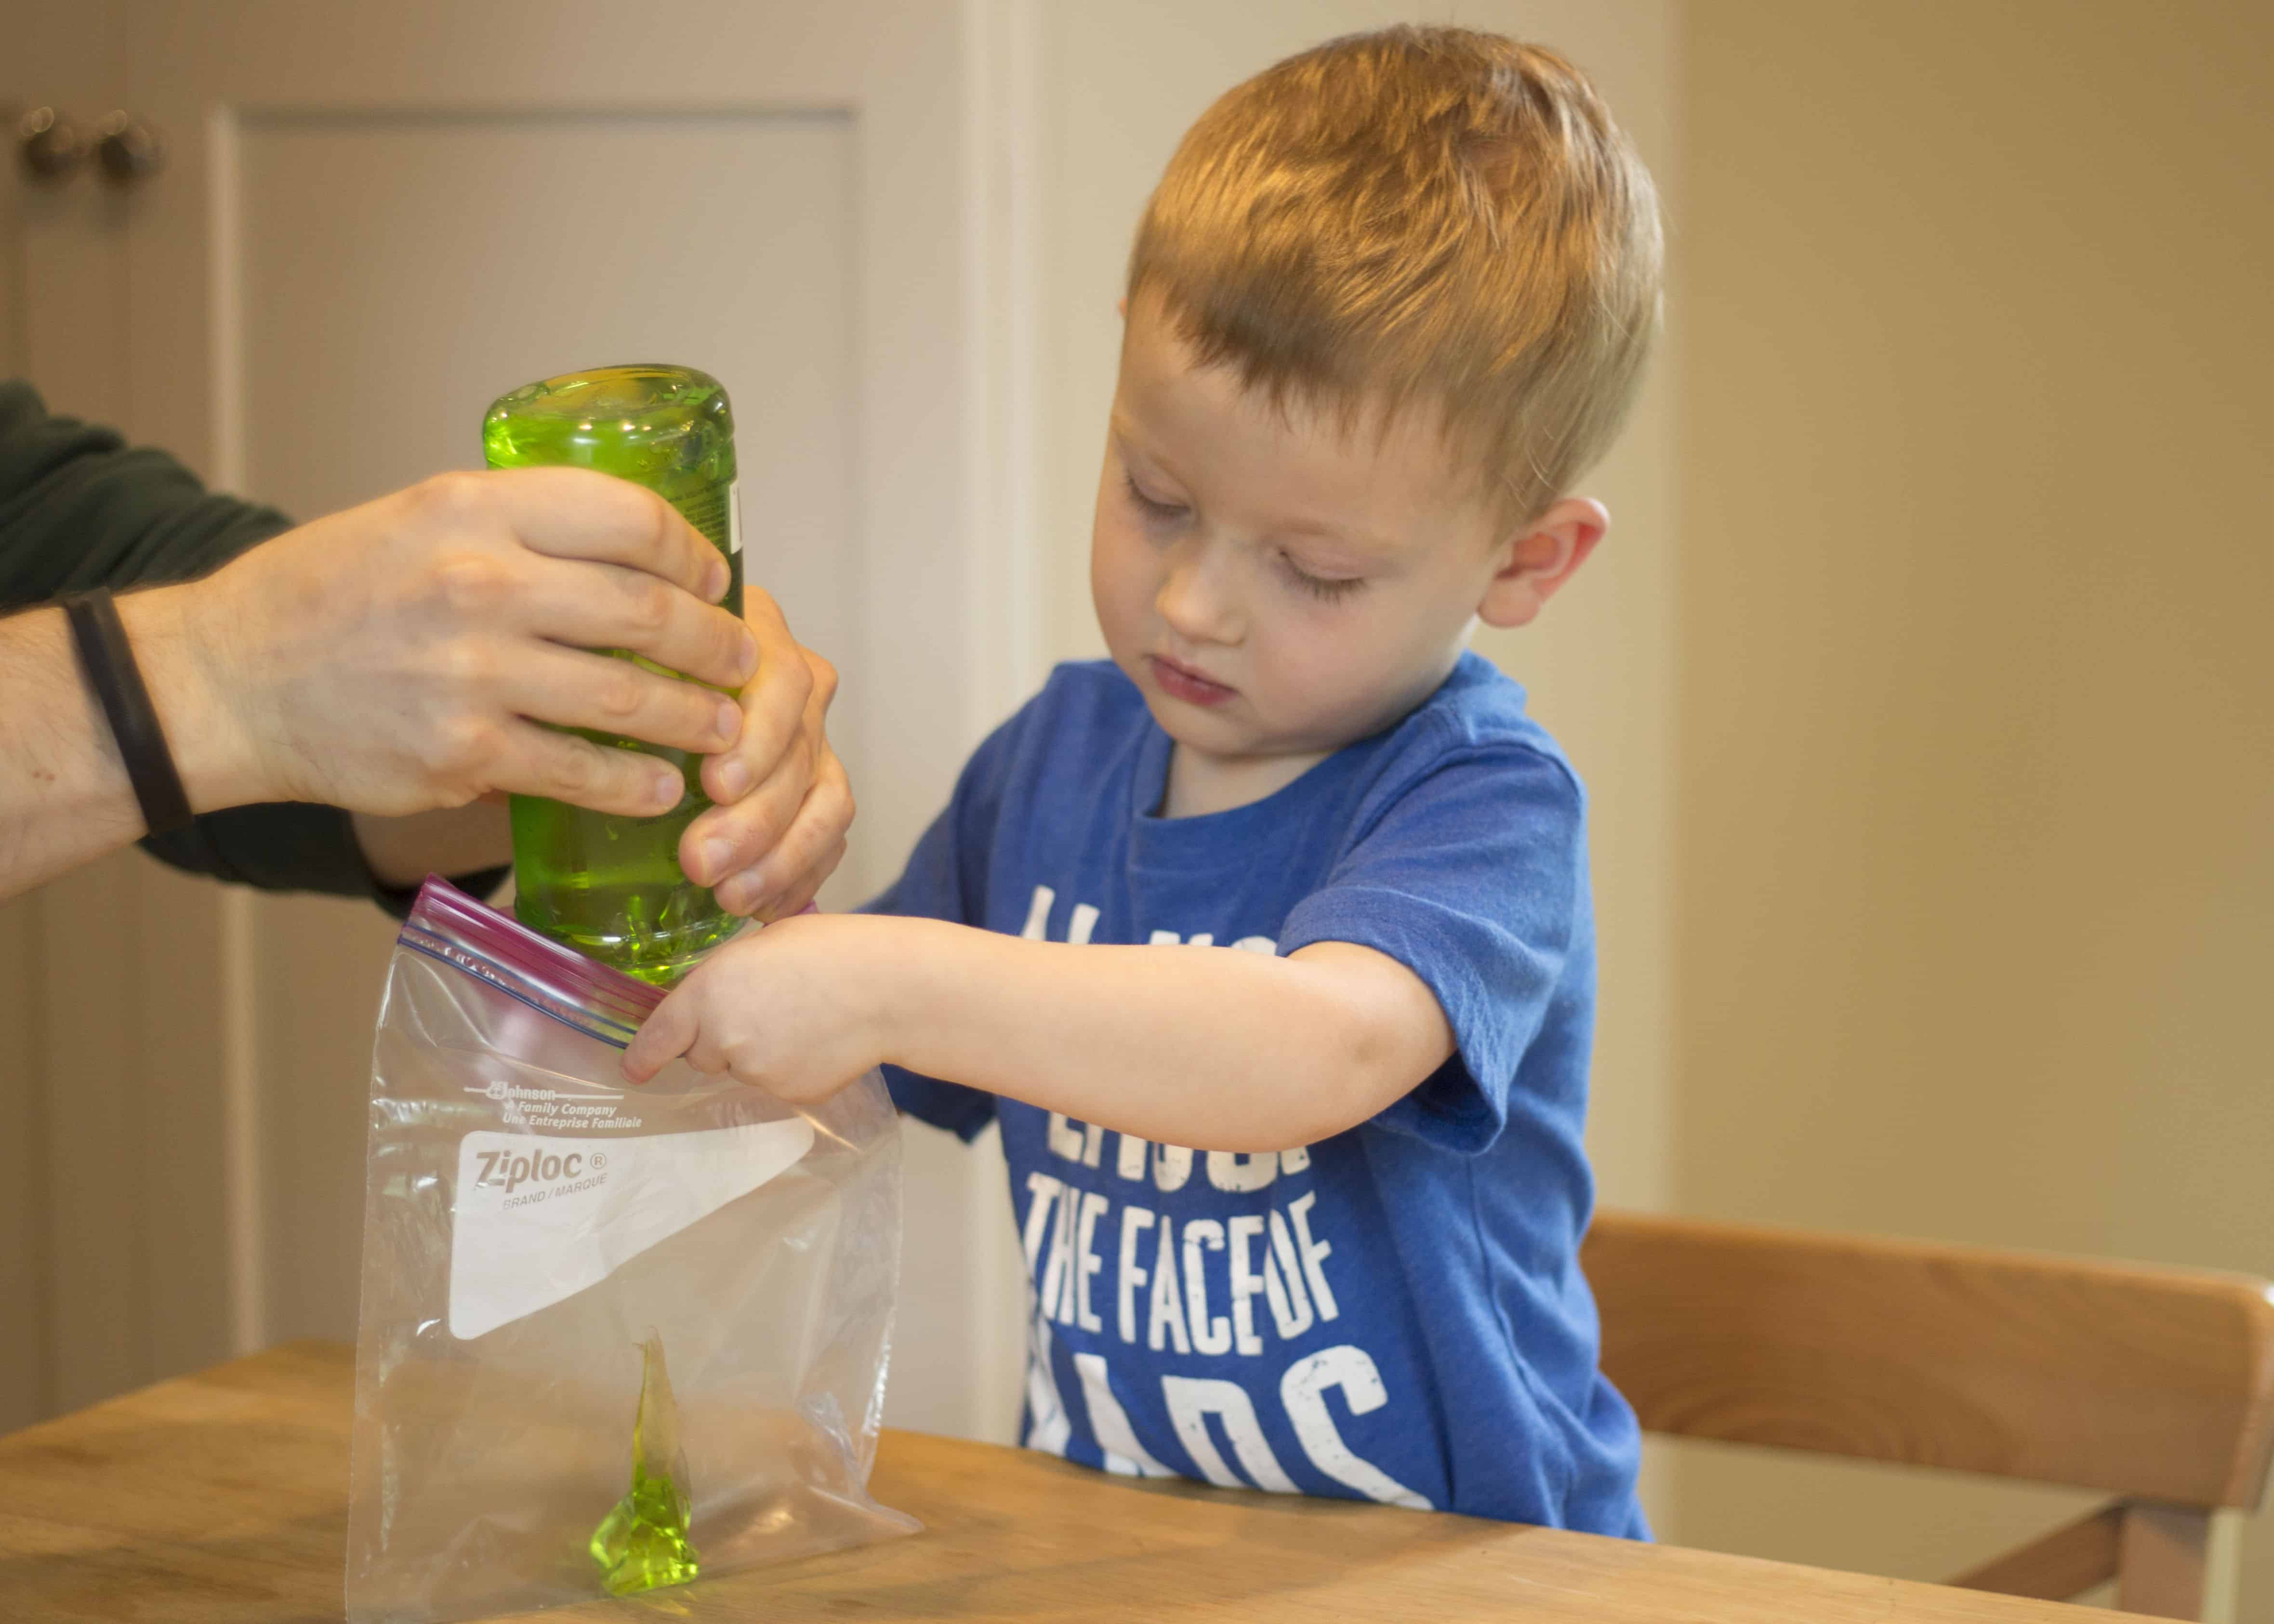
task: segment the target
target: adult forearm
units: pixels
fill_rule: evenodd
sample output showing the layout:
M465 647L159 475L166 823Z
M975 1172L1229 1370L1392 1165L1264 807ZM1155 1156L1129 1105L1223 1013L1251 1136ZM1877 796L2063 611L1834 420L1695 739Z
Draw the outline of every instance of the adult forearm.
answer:
M108 723L83 676L64 613L44 607L0 620L0 896L16 894L139 838L146 828ZM121 618L193 808L201 812L261 798L245 751L233 745L213 699L207 663L183 623L179 587L134 594L118 600Z
M41 609L0 621L0 897L19 893L135 839L144 830L132 793L101 713L79 676L64 619L59 611Z
M912 1070L973 1085L1097 1125L1199 1149L1256 1152L1307 1145L1368 1118L1421 1081L1450 1051L1450 1035L1428 990L1404 967L1367 949L1327 943L1288 959L1231 950L1052 944L918 921L903 921L885 974L892 989L892 1058Z

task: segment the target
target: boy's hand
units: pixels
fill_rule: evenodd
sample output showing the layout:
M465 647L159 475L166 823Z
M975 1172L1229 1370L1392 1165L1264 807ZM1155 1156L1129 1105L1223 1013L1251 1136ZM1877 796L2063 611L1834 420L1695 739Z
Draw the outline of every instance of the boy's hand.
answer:
M643 1084L681 1054L697 1071L730 1074L794 1105L817 1104L885 1058L885 1025L881 1000L875 998L877 949L894 921L859 915L811 914L786 919L720 947L657 1008L628 1048L621 1067L629 1080Z

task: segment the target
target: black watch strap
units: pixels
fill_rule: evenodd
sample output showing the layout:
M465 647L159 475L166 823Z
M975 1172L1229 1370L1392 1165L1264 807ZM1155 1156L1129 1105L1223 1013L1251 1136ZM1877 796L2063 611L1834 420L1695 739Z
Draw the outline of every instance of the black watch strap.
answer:
M109 590L99 588L68 596L62 600L84 673L106 716L150 835L166 835L192 824L193 814Z

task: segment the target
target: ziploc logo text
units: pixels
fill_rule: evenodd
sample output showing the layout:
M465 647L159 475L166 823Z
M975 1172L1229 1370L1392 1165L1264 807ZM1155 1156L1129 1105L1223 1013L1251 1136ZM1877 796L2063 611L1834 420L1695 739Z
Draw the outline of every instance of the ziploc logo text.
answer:
M501 1184L508 1194L528 1181L546 1182L578 1177L585 1169L588 1157L583 1152L547 1153L540 1143L527 1151L495 1150L476 1151L473 1155L478 1166L477 1185ZM596 1153L591 1159L594 1166L605 1166L605 1153Z

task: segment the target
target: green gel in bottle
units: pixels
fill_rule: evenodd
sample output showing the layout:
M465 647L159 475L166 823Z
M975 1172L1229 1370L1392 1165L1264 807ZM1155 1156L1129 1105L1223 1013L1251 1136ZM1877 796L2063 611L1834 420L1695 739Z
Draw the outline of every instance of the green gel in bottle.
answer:
M699 785L701 756L619 736L577 729L592 741L660 757L680 769L686 792L674 810L649 817L612 816L536 797L511 797L516 915L524 924L644 981L667 987L742 924L681 873L676 855L682 831L710 803ZM728 558L732 580L724 607L740 615L742 587L732 416L727 394L716 379L692 368L644 364L558 376L514 390L492 404L484 421L484 451L492 468L570 465L594 469L641 484L666 498Z
M643 1345L643 1382L634 1427L630 1490L600 1523L590 1541L590 1554L601 1569L603 1588L612 1595L623 1596L691 1581L699 1574L699 1560L688 1538L690 1504L687 1490L688 1470L659 1336L652 1329Z

